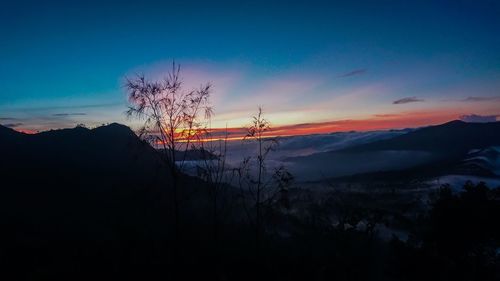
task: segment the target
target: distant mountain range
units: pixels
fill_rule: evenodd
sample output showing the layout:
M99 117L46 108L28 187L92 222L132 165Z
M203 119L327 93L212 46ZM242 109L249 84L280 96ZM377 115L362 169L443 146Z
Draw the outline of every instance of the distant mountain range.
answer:
M283 138L279 148L273 155L273 161L284 161L300 180L317 180L328 178L352 176L373 175L393 177L408 177L408 175L433 176L449 173L468 174L486 176L496 176L499 169L494 147L500 145L500 122L484 123L468 123L460 121L453 121L440 125L414 129L360 133L352 132ZM3 156L0 162L0 167L4 172L4 181L17 181L17 185L25 183L40 184L53 181L67 181L84 186L115 186L119 186L126 182L128 186L152 186L162 182L167 182L164 164L159 160L157 151L141 140L126 125L113 124L90 130L80 127L72 129L54 130L31 135L18 132L0 125L0 152ZM235 163L253 149L230 144L228 153ZM186 160L196 160L200 151L191 151L185 156ZM484 153L475 157L473 153Z
M443 124L422 128L394 138L374 142L344 149L347 152L359 152L381 150L395 150L426 151L441 154L446 157L451 154L462 155L473 149L481 149L500 144L500 122L482 123L469 123L457 120Z
M293 157L286 159L296 173L305 173L308 180L317 180L335 177L341 177L357 175L366 175L371 177L375 174L391 178L399 176L406 177L411 176L435 176L449 172L454 172L495 176L495 168L488 170L486 166L470 165L463 165L471 150L481 150L500 145L500 122L484 123L468 123L460 121L453 121L440 125L426 127L390 138L330 151L299 157Z

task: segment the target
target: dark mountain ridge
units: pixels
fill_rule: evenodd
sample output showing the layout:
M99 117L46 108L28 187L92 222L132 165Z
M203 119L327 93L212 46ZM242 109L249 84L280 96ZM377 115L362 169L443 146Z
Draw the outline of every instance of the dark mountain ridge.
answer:
M165 247L159 243L172 235L170 229L172 198L170 176L166 167L160 159L156 150L140 139L127 127L118 123L92 129L79 127L72 129L53 130L31 135L22 133L0 126L0 169L1 173L0 194L0 222L4 229L0 235L0 263L21 274L17 279L32 279L29 274L36 274L36 279L44 279L44 272L36 272L41 268L52 273L77 272L81 266L87 274L111 274L110 270L124 264L136 264L135 257L142 257L141 263L156 264L157 251ZM194 196L196 190L204 189L201 180L182 175L179 179L180 189ZM155 273L151 267L143 271ZM76 279L90 279L78 275Z
M220 280L255 280L267 276L274 280L308 280L318 272L329 272L328 276L340 277L335 273L348 271L364 273L348 280L367 280L380 270L371 266L393 261L385 256L393 250L376 241L373 235L351 229L344 230L333 228L330 220L326 220L324 226L315 221L331 215L343 208L331 211L331 202L305 209L304 214L282 216L278 211L268 213L270 231L263 241L267 261L261 267L262 255L251 253L255 248L253 243L254 229L250 224L240 223L228 217L238 213L238 201L232 201L229 214L222 222L216 239L212 237L215 223L210 225L210 208L206 208L207 196L183 201L181 216L181 238L174 239L169 187L171 182L158 155L158 151L142 141L129 129L123 125L113 124L95 129L78 128L52 131L28 135L0 126L0 184L0 222L3 228L0 234L0 275L15 274L17 280L80 280L99 279L116 280L141 279L156 280L175 279L174 271L183 275L181 279L207 279L212 274ZM204 183L197 179L180 175L181 191L206 190ZM394 256L394 260L406 259L410 269L415 266L414 260L404 254ZM303 200L292 201L292 205L304 203L309 205L313 197L306 196ZM395 276L390 273L390 278L374 278L378 280L391 280ZM359 152L363 161L367 162L365 152ZM283 229L288 236L276 236ZM182 246L178 255L175 250L178 244ZM333 198L344 198L335 192ZM485 209L484 214L492 215L489 209ZM453 232L448 232L446 238L453 237ZM329 161L342 162L332 157ZM190 213L201 214L198 218ZM444 217L439 224L448 220ZM476 234L477 227L471 227Z
M39 184L53 180L71 180L75 185L94 186L118 186L125 183L130 186L134 184L148 185L147 179L151 179L155 182L161 181L158 177L164 177L165 173L159 173L162 168L155 150L141 140L127 126L116 124L112 124L94 129L79 127L72 129L53 130L34 134L25 134L3 127L0 132L0 152L3 156L0 165L5 172L4 179L15 180L17 185L23 182L35 182ZM93 179L99 177L99 181L89 184ZM29 174L29 178L23 175Z
M359 178L386 180L394 178L423 177L439 176L446 173L455 172L470 174L494 175L483 169L467 169L463 167L459 167L470 151L477 149L483 149L500 144L500 122L482 123L468 123L461 121L452 121L444 124L422 128L391 138L353 146L342 149L325 152L317 153L306 156L288 158L297 171L307 171L312 180L324 178L345 178L352 179L355 174Z
M469 123L456 120L444 124L422 128L394 138L374 142L352 147L342 150L346 152L359 152L379 150L420 150L438 153L466 153L473 149L482 149L491 146L500 144L500 122L482 123Z
M424 128L390 139L366 144L345 149L340 152L355 153L360 153L374 151L394 150L398 151L424 151L430 153L434 156L433 160L428 163L411 168L405 171L395 171L391 173L384 173L392 178L397 177L429 177L438 176L446 173L495 177L494 171L495 167L487 167L479 165L471 165L470 161L464 161L469 157L471 152L475 150L484 150L494 146L500 145L500 122L480 123L469 123L456 120L443 124Z

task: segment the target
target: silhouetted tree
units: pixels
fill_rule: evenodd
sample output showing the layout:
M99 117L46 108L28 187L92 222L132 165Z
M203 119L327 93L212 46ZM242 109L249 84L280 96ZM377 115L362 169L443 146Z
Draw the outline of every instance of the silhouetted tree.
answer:
M126 81L126 87L128 92L130 104L127 116L136 118L144 122L139 130L139 135L151 142L154 147L161 148L161 158L169 169L172 177L174 224L176 239L179 238L179 196L178 183L180 172L182 171L188 150L194 147L193 140L197 139L199 134L203 132L202 128L205 126L205 122L212 114L212 109L209 102L211 87L209 83L192 90L184 90L180 74L180 66L172 63L172 69L162 81L149 81L142 75ZM178 151L182 152L180 160L176 156Z
M294 176L287 170L285 166L281 165L280 167L275 170L273 177L277 186L280 198L279 199L279 205L287 210L290 208L289 192L289 188L290 188L294 181Z
M217 251L219 228L221 217L228 206L229 195L226 193L228 184L231 180L227 171L227 165L226 161L228 136L227 129L222 137L215 136L209 124L204 134L200 134L198 140L200 144L201 162L197 167L197 175L204 180L208 185L211 203L213 230L213 237L215 250Z
M252 121L250 125L247 129L245 140L255 143L257 147L255 155L244 159L237 171L238 185L243 194L244 208L250 223L255 228L255 238L257 255L259 255L261 245L261 236L263 231L264 221L264 217L263 210L275 201L277 195L281 194L285 194L293 179L292 175L282 166L278 168L272 173L268 173L268 167L267 158L270 152L274 150L278 144L278 140L273 137L266 136L266 132L271 130L270 122L263 116L263 111L260 106L257 114L252 117ZM251 209L246 206L247 201L251 201Z

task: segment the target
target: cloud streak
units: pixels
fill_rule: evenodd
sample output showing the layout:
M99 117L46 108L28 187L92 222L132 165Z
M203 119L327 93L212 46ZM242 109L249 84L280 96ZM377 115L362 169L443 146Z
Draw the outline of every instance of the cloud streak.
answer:
M81 110L98 108L108 108L122 106L126 104L122 102L111 102L107 103L86 104L66 105L56 105L40 106L18 107L12 108L19 112L25 111L29 111L34 112L32 111L40 112L70 110Z
M397 114L380 114L374 118L354 119L347 119L315 123L313 122L290 125L276 126L272 127L270 131L267 132L266 136L283 136L300 135L321 134L346 131L367 131L412 128L440 124L457 119L458 113L451 111L444 111L438 110L436 111L420 111L404 112ZM228 128L227 131L231 140L243 138L246 132L244 128ZM215 136L223 136L226 129L212 129Z
M366 73L367 71L367 69L356 69L349 72L345 73L344 73L338 76L338 77L343 78L351 77L353 76L362 75Z
M23 123L6 123L8 124L3 124L3 126L10 128L15 128L23 125Z
M496 122L498 117L500 116L500 115L484 115L471 114L467 115L462 115L458 118L461 120L465 122L474 123L479 123Z
M404 98L393 101L393 104L404 104L417 102L421 102L425 101L416 97L407 97L405 98Z
M400 116L400 114L375 114L374 117L381 118L391 118Z
M52 116L59 117L76 116L84 116L88 114L84 113L80 113L76 112L78 113L60 113L52 114Z
M469 97L462 99L459 101L468 102L477 102L488 101L492 101L499 100L500 102L500 96L469 96Z

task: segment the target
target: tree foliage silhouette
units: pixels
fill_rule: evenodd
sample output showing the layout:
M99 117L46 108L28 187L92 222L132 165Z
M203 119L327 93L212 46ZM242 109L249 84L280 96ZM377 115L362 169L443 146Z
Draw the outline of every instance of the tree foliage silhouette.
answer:
M179 176L183 169L188 150L195 148L196 142L194 142L202 132L207 120L213 113L209 98L212 86L208 82L197 89L183 90L183 82L180 75L181 67L173 62L171 70L162 81L153 81L146 79L144 75L133 78L127 78L126 85L130 106L126 113L129 118L136 118L143 122L138 134L150 142L155 148L160 148L161 158L167 166L172 177L174 223L176 238L179 238L180 217L179 212ZM179 160L177 155L181 155Z
M246 135L243 140L255 143L257 147L255 155L245 158L242 162L239 168L236 169L239 188L242 192L244 200L244 207L250 223L254 228L257 255L259 255L261 244L261 237L263 233L265 214L264 209L274 203L277 195L282 194L281 202L286 201L286 193L293 180L293 176L282 166L275 168L273 173L269 173L268 156L271 151L275 150L278 144L277 138L266 135L271 129L271 123L264 116L262 107L259 107L256 115L252 117L251 123L246 129ZM245 203L249 201L251 204L247 207Z

